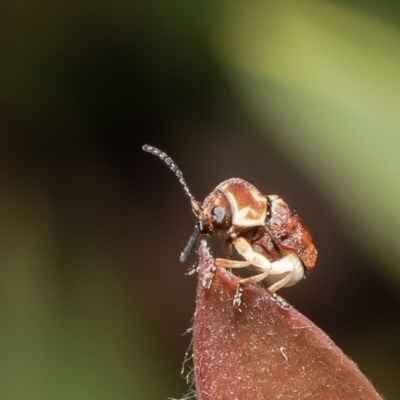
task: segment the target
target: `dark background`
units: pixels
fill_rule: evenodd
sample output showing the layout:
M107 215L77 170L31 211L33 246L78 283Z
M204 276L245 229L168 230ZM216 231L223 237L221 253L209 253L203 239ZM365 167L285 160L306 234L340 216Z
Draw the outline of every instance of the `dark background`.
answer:
M119 1L112 2L70 1L66 3L20 1L1 5L0 20L0 338L0 397L6 399L149 399L179 397L187 390L179 371L191 336L181 336L190 325L194 309L196 276L184 276L186 266L179 263L179 255L193 230L194 215L178 181L163 163L140 149L145 142L160 148L177 162L195 196L201 201L220 181L236 175L249 181L266 194L279 194L297 211L312 233L319 252L317 267L306 281L279 293L326 332L355 361L386 399L396 399L400 392L399 379L400 365L399 280L387 265L398 256L389 245L371 257L368 242L352 241L352 232L365 229L347 216L351 211L337 207L330 194L330 185L341 185L324 175L324 165L305 168L276 138L280 135L298 140L300 151L312 160L319 143L307 150L301 138L285 127L266 105L262 124L248 110L250 98L241 95L234 80L243 78L236 69L228 67L212 37L230 3L169 1L155 3ZM389 2L341 2L303 2L302 16L324 5L349 12L350 18L372 20L398 34L398 9ZM380 209L357 204L361 216L379 213ZM388 219L379 228L398 241ZM353 163L368 160L368 154L361 152ZM386 50L397 57L398 48L391 43ZM398 165L394 159L391 170L397 177ZM312 168L317 169L322 181L313 177ZM386 173L375 164L378 178ZM339 153L332 162L341 165Z

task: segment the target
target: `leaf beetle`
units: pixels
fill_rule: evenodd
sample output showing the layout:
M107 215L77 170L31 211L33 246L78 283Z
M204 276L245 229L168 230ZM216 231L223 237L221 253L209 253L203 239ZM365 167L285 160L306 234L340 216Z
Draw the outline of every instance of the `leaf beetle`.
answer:
M224 251L227 258L216 258L215 267L228 268L248 268L257 272L257 274L240 280L233 304L238 307L241 303L241 294L244 286L257 283L265 280L268 285L267 291L272 294L283 287L293 286L315 267L317 252L310 233L297 214L277 195L264 195L252 184L240 178L234 178L228 179L218 185L205 199L202 203L198 202L191 193L181 171L170 157L155 147L144 145L143 150L152 154L163 160L178 178L191 202L192 209L197 219L194 231L180 257L181 262L185 262L191 251L201 238L217 235L224 240ZM231 260L233 246L244 260ZM212 284L210 280L206 285Z

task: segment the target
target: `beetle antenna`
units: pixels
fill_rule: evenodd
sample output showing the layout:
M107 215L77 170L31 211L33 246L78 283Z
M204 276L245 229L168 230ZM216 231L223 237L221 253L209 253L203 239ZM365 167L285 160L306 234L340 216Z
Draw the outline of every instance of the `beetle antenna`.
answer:
M142 148L143 150L152 154L156 156L165 162L170 169L174 172L176 176L179 180L182 185L185 192L190 199L191 203L192 209L197 217L199 216L201 209L199 204L191 193L181 171L172 159L160 150L152 146L145 144ZM187 258L190 254L198 239L201 233L201 231L199 223L196 223L194 231L191 236L188 243L184 249L180 256L180 261L185 262Z
M190 238L188 243L185 248L181 253L180 256L180 260L182 263L186 261L188 256L189 256L194 246L195 245L200 234L200 228L198 223L196 223L195 228Z
M195 200L193 195L192 195L186 182L181 171L172 159L166 154L160 150L152 146L145 144L142 148L143 150L152 154L156 156L166 163L169 168L174 172L176 176L179 180L182 185L185 192L193 203L193 201L197 203Z

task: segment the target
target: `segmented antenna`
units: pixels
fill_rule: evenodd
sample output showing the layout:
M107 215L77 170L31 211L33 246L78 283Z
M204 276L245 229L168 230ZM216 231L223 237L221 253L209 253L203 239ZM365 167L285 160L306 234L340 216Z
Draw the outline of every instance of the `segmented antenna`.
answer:
M152 154L156 156L165 162L169 168L173 171L179 180L182 185L185 192L191 200L195 200L193 195L191 193L185 180L181 171L172 159L163 152L160 150L152 146L145 144L142 148L143 150Z
M143 150L152 154L156 156L165 162L169 168L173 171L179 180L182 185L185 192L191 200L192 209L197 216L201 209L199 204L191 193L181 171L172 159L160 150L154 147L150 146L146 144L142 148ZM201 231L199 223L196 223L194 231L191 236L188 243L183 251L180 256L180 261L185 262L193 249L198 240L201 235Z

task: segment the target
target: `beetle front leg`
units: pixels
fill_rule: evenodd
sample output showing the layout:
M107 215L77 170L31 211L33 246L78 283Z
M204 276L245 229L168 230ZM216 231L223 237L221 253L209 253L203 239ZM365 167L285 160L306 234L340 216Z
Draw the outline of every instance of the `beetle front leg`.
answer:
M245 268L251 265L252 264L246 261L241 261L225 259L217 258L214 262L214 269L216 267L229 269L234 268ZM203 281L203 287L209 288L211 285L212 280L214 272L215 271L210 271L206 276L204 280Z
M247 261L241 261L226 259L217 258L214 262L215 266L217 267L229 269L230 268L245 268L251 265L251 263Z
M246 239L239 237L234 240L233 243L235 247L238 252L246 261L250 265L255 266L257 270L262 273L258 275L243 279L240 282L241 284L246 285L256 283L266 278L270 273L273 265L267 258L260 254L254 251L250 243Z

